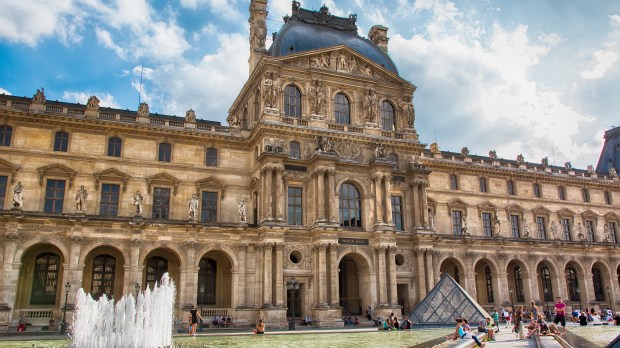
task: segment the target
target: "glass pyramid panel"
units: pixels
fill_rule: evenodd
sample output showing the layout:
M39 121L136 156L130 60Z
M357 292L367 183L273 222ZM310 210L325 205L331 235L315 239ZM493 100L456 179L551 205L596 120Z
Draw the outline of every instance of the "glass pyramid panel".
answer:
M477 325L478 321L491 316L446 272L440 280L409 316L414 325L453 325L457 317L463 318L467 319L472 326Z

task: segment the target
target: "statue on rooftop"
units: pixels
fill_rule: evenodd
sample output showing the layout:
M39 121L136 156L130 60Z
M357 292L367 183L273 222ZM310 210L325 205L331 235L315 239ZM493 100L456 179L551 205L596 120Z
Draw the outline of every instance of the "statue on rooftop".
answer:
M469 147L463 147L461 150L461 155L464 157L469 157L470 152L468 148Z
M497 159L498 158L496 152L496 150L493 150L489 151L489 158L493 159Z
M614 178L618 176L617 174L617 170L614 168L616 167L610 166L609 171L608 169L609 176L614 177Z
M524 162L524 156L521 154L518 155L516 160L519 165L524 164L525 160Z
M568 170L572 170L573 168L571 162L565 162L564 165L565 169Z
M587 172L590 174L594 174L595 170L593 166L593 164L592 166L591 164L587 166Z
M142 102L139 106L137 112L138 116L145 117L149 117L150 113L148 104L146 102Z
M433 153L439 153L440 151L439 152L439 147L437 143L435 142L434 142L430 144L430 151Z
M93 96L90 96L87 102L87 109L95 110L99 109L99 105L100 101L96 96L92 95Z
M193 109L190 109L186 111L185 120L185 122L190 123L196 123L196 115Z
M547 168L549 166L549 162L548 157L543 157L541 161L541 166L542 164L543 168Z
M46 102L46 98L44 93L44 89L42 86L41 89L37 89L35 94L32 99L32 102L36 104L43 104Z

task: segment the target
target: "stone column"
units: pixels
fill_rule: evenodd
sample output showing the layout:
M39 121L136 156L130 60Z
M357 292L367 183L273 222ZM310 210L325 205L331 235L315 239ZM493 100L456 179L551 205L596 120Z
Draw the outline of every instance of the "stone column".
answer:
M265 220L269 221L273 220L273 168L268 166L265 170L265 183L266 193L265 191L266 205L264 206L265 214Z
M268 208L267 207L267 187L266 183L267 179L268 171L266 167L261 169L261 183L260 201L258 209L259 218L257 218L257 221L261 222L266 220Z
M582 300L582 304L589 308L590 306L590 302L594 300L595 298L593 283L593 275L591 269L586 269L584 276L580 280L580 295ZM590 265L588 262L586 265Z
M382 207L381 182L382 176L378 175L374 175L372 179L373 179L373 183L375 198L374 207L375 205L375 223L378 224L383 223L383 211Z
M248 307L253 307L254 303L252 296L252 291L259 291L260 289L259 287L255 286L253 280L256 273L256 267L257 263L250 258L254 250L254 245L248 245L246 249L245 268L245 276L244 280L245 284L245 298L244 304ZM250 272L251 267L249 266L254 266L254 273Z
M316 196L317 218L317 222L321 222L325 221L325 196L324 179L324 175L325 171L322 169L318 169L314 172L316 173L317 192Z
M328 306L327 299L327 287L326 280L327 282L326 267L326 253L327 245L322 243L318 245L318 260L319 258L318 269L319 273L318 275L319 285L318 283L319 297L319 306L324 306L324 307Z
M129 263L131 278L126 280L125 279L126 287L125 293L130 292L135 294L135 286L136 282L140 283L140 290L144 289L146 284L142 284L142 277L141 270L139 266L139 262L140 250L142 246L142 242L138 238L130 240L130 258ZM191 267L195 267L192 263Z
M339 300L339 280L338 273L337 250L337 244L329 244L329 256L330 278L331 291L330 298L330 305L332 308L336 308L340 307Z
M393 223L392 219L392 215L391 194L390 183L391 179L389 175L386 175L383 180L384 180L384 195L385 217L384 221L388 224L392 224Z
M68 280L72 285L69 294L69 298L74 298L77 293L78 289L82 287L81 281L81 275L79 271L79 264L81 249L83 241L83 237L72 237L71 240L70 253L68 263L69 270L68 274L68 278L64 280L65 284Z
M389 273L389 297L388 302L393 305L398 304L397 291L397 284L396 267L395 256L396 246L390 246L387 250L387 259L386 261L387 265L387 269Z
M331 222L335 222L339 221L338 216L337 206L335 198L335 169L330 168L327 172L328 176L328 184L326 192L328 203L328 211L329 213L327 218Z
M263 276L264 274L263 283L263 307L273 307L272 298L272 260L273 244L267 242L264 246L264 261Z
M276 221L284 221L284 209L285 201L283 191L284 193L284 184L282 176L284 169L282 166L279 166L274 169L276 178L275 191L276 189L275 196L275 202L274 202L276 210Z
M412 206L414 214L414 227L418 228L422 226L421 221L420 203L420 199L419 184L415 181L412 185L413 198L413 202Z
M237 245L238 257L238 277L237 286L234 290L236 295L236 307L245 307L246 305L246 257L247 243Z
M428 182L424 181L420 186L421 192L422 219L422 226L427 227L429 226L428 207L427 198L426 187L428 186Z
M424 263L424 251L425 250L421 249L416 250L417 262L417 274L416 279L418 283L418 289L419 301L425 298L427 293L426 288L425 270Z
M385 257L386 251L386 247L382 246L378 246L376 250L378 256L377 261L378 259L377 272L378 283L379 289L378 288L379 298L379 304L384 305L388 303L387 295L386 272L386 261Z
M426 258L426 264L427 266L426 271L427 287L427 291L430 291L434 286L434 277L433 260L433 256L432 258L433 251L431 250L426 250L425 256Z
M275 269L276 267L275 274L275 305L279 307L284 307L284 294L283 271L283 256L284 244L276 244L275 247Z
M405 191L404 198L404 210L403 208L404 220L405 220L403 228L406 231L410 231L415 225L412 212L414 208L412 193L411 186L412 185L408 184Z
M187 242L186 246L187 260L187 264L184 271L186 279L184 283L178 285L183 285L185 291L180 293L179 297L179 304L192 304L197 303L196 298L194 298L198 296L198 291L199 287L198 280L199 267L196 261L196 242L192 240ZM184 298L181 298L182 294L185 294Z

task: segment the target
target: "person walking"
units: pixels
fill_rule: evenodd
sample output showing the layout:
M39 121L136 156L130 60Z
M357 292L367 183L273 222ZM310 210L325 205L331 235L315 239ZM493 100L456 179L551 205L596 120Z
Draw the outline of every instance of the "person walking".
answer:
M200 313L199 314L196 308L196 305L193 305L191 311L190 309L191 319L191 329L189 335L191 336L195 336L196 334L196 328L199 318L202 322L203 319Z
M515 332L520 340L521 340L525 339L523 327L522 323L523 313L523 306L519 306L519 307L514 313L514 328Z
M530 310L532 315L532 319L533 317L535 322L538 318L539 310L534 301L530 301L530 306L531 306Z
M558 296L557 301L555 305L555 313L556 311L555 317L553 321L553 323L557 325L558 323L561 324L562 328L563 331L566 332L566 321L565 316L566 304L562 301L562 297Z
M497 329L497 333L498 332L500 331L499 318L499 312L498 314L497 308L494 308L491 314L491 315L493 319L494 324Z

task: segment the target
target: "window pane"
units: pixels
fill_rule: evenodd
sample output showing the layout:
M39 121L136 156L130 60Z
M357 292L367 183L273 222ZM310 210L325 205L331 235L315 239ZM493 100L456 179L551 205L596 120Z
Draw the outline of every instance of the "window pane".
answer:
M48 213L62 213L64 198L65 184L65 180L56 180L48 179L47 181L45 201L44 207L44 211Z
M402 202L402 197L400 196L393 196L391 197L392 209L392 220L394 224L397 231L403 231L403 225Z
M57 254L51 253L44 253L37 256L35 262L33 275L32 290L30 301L30 305L54 305L56 301L56 295L60 265L60 258Z
M303 209L302 202L302 188L298 187L288 187L288 225L303 225L302 218L302 213Z
M171 160L171 144L167 143L160 143L159 146L159 153L158 160L164 162L170 162Z
M289 155L291 159L300 159L300 145L298 142L292 141L294 142L290 142L290 153Z
M483 235L488 237L492 236L492 226L491 222L492 216L491 218L491 213L482 213L482 215Z
M285 116L290 117L301 118L301 94L298 88L292 85L285 86L284 95L284 110Z
M513 239L514 238L520 238L520 226L519 215L510 215L511 229Z
M53 150L56 151L66 152L68 150L68 146L69 134L66 132L55 132L54 146Z
M93 259L93 275L91 285L91 293L93 298L97 299L105 294L109 300L114 295L114 283L116 262L115 258L109 255L99 255Z
M541 196L540 189L540 185L538 183L534 183L533 186L534 195L536 198L540 198Z
M383 130L389 131L393 131L395 126L394 125L394 109L390 103L386 101L384 101L381 105L381 126Z
M561 221L563 235L563 239L566 241L570 241L571 239L571 231L570 220L566 218L562 218Z
M546 224L545 217L544 217L538 216L540 217L536 217L537 228L538 232L539 239L547 239L546 234Z
M458 189L458 179L456 175L454 174L450 174L450 187L453 191L454 190Z
M5 209L5 200L8 180L8 176L0 176L0 210Z
M99 216L118 216L119 189L119 185L115 184L102 184L101 199Z
M0 146L10 146L11 142L12 132L12 127L8 126L0 126Z
M340 223L342 227L357 228L361 227L361 205L359 192L351 183L343 183L340 188L339 207Z
M209 148L207 149L206 150L206 166L210 166L217 167L218 157L218 153L217 149L213 148Z
M201 221L205 223L217 223L217 214L218 192L209 192L203 191L202 194L201 217Z
M110 137L108 141L108 156L116 157L120 157L121 155L122 141L120 138L116 137Z
M337 123L344 124L350 124L350 118L349 99L343 94L339 93L334 96L334 118Z
M158 257L152 257L148 259L147 264L146 283L149 288L154 289L155 283L159 283L164 273L168 272L168 262L165 258L156 256Z
M154 188L153 195L153 218L160 219L169 219L169 209L170 189L166 188Z
M462 212L457 210L453 210L455 211L452 211L453 234L456 235L462 235L463 231L462 230Z

